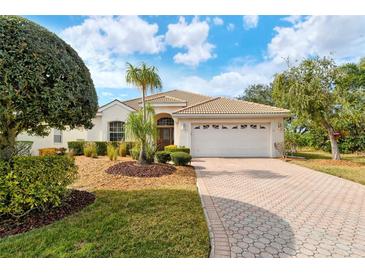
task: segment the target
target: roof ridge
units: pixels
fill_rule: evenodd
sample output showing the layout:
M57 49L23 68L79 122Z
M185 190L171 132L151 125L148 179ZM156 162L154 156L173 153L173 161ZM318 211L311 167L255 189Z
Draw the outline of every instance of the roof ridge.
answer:
M239 100L237 99L235 100L242 101L255 105L263 106L271 108L274 108L279 110L283 110L287 111L287 109L282 108L274 106L264 104L250 101L244 100Z
M193 107L195 107L209 102L214 101L221 98L222 97L210 97L209 99L205 100L190 106L177 110L179 111L172 112L175 113L179 113L181 111L185 111L183 110L189 109Z

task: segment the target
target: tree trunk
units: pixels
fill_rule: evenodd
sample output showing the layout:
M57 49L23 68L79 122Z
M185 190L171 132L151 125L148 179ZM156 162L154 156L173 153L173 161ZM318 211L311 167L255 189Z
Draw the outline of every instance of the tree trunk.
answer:
M334 135L334 130L330 124L325 123L325 127L328 133L329 138L331 145L332 159L335 160L340 160L340 154L338 146L337 141Z
M13 156L14 156L15 150L16 138L17 134L15 129L5 129L0 135L0 160L10 161Z
M145 142L142 142L141 147L141 149L139 157L139 163L142 164L147 164L146 153L146 147ZM146 90L144 86L142 89L142 99L143 117L143 123L147 122L146 121L146 115L145 100Z

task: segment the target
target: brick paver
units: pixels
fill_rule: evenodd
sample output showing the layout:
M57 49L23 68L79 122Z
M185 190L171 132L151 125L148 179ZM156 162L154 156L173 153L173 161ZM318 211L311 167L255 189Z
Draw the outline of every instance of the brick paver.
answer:
M199 190L209 227L212 247L211 257L365 257L365 187L357 183L274 159L228 159L208 158L192 160L197 172Z

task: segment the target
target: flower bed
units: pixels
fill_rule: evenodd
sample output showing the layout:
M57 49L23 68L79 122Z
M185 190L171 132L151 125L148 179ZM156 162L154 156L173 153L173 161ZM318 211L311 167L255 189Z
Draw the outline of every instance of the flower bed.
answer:
M0 219L0 238L7 236L21 233L37 228L50 224L67 216L79 211L83 208L95 201L95 195L91 193L84 191L75 190L71 190L70 194L63 200L61 205L58 207L51 208L47 210L43 211L36 210L31 212L20 219L14 218Z
M121 162L108 168L105 173L116 175L121 175L133 177L160 177L165 175L169 175L175 172L176 168L173 166L166 164L158 164L140 165L136 163L138 162L132 161L128 161L124 162Z

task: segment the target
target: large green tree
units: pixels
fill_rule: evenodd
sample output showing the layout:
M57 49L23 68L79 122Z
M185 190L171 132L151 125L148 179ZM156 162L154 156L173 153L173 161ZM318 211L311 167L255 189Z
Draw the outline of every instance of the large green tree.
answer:
M303 61L297 66L291 67L287 70L276 75L273 86L273 98L279 105L290 109L298 118L311 124L325 129L331 144L332 158L336 160L340 159L340 155L336 137L336 130L338 130L338 124L342 121L354 121L359 114L357 110L351 109L351 103L348 99L348 90L341 87L338 83L341 79L342 73L333 60L329 58L320 58L316 57L307 59Z
M0 16L0 157L9 161L14 153L16 136L22 132L39 135L48 135L50 127L62 130L68 127L73 128L81 126L92 128L91 120L97 112L97 96L88 69L75 51L71 47L58 37L44 28L24 18L15 16Z
M243 94L238 96L237 99L242 100L258 103L269 105L273 106L274 104L272 97L272 85L257 84L253 84L253 85L248 86L245 90Z
M135 86L141 91L142 99L143 116L142 122L146 122L147 120L146 102L145 98L148 92L153 93L157 89L161 90L162 86L162 82L159 75L156 67L147 65L148 64L143 63L139 66L135 66L127 62L126 82ZM146 143L142 142L145 138L140 138L139 140L142 144L139 159L139 164L147 164L146 157Z

